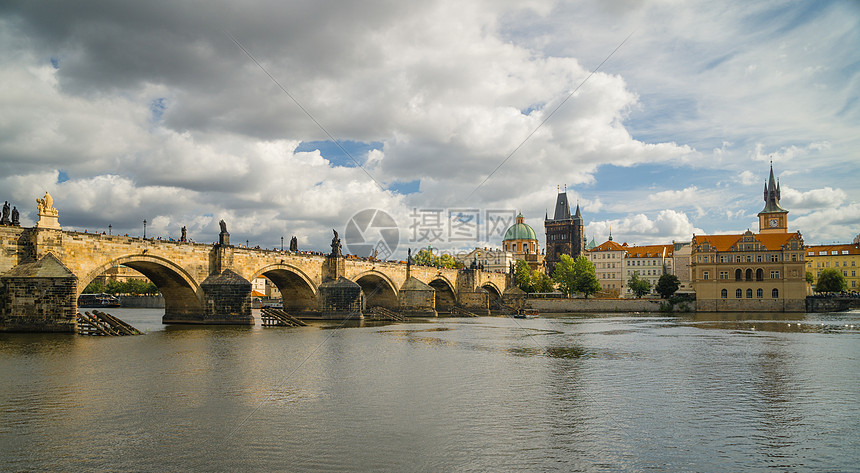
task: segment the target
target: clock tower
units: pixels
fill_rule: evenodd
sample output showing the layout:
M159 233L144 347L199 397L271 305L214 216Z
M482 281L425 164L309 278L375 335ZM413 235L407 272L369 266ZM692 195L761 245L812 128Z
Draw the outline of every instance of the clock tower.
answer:
M764 188L764 200L766 204L763 210L758 213L759 221L759 233L787 233L787 217L788 211L784 209L779 205L780 193L780 188L779 184L774 178L772 163L771 163L769 179Z

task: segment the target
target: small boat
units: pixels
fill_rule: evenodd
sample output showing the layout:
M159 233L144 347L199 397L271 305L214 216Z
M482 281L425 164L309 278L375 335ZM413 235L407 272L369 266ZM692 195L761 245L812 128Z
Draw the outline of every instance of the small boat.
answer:
M78 300L78 307L85 308L98 308L119 307L121 306L119 298L113 295L104 293L99 293L97 294L81 294Z
M539 311L536 309L522 309L517 311L517 313L512 317L517 318L521 318L526 319L531 318L535 318L539 316Z

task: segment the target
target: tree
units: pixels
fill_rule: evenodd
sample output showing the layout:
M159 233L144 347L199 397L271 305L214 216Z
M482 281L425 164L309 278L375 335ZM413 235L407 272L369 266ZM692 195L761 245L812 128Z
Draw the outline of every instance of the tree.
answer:
M828 268L821 271L815 288L816 292L829 293L836 293L844 291L848 288L844 276L840 271L832 268Z
M597 278L594 265L587 257L581 256L574 261L574 272L575 276L574 285L575 290L584 294L585 298L601 290L601 287Z
M425 248L418 251L413 257L413 262L418 265L428 266L432 266L435 258L431 251Z
M84 290L83 293L90 294L98 294L107 292L107 287L102 281L98 280L94 280L89 283Z
M561 255L560 261L556 263L552 278L558 285L559 290L568 295L578 292L583 293L586 298L591 294L595 293L601 289L600 285L597 279L593 263L582 255L575 260L567 255Z
M628 282L628 286L637 298L640 298L644 295L650 292L651 288L651 284L647 280L639 279L638 271L633 273L633 274Z
M659 279L655 290L660 294L662 298L671 298L680 287L680 282L676 275L669 274L663 274Z
M812 284L814 283L814 276L812 272L808 271L806 271L805 275L805 279L807 283Z
M527 263L523 260L517 260L515 265L514 276L516 284L518 285L520 289L526 292L533 292L532 288L529 268Z
M560 291L569 296L575 292L574 284L575 286L574 260L569 255L563 254L560 257L560 261L556 263L553 271L552 278L557 284Z
M547 293L551 292L555 289L554 286L553 281L548 275L536 270L531 272L531 285L534 291L540 293Z
M456 263L454 257L447 253L440 255L436 260L436 264L434 264L443 268L454 268Z

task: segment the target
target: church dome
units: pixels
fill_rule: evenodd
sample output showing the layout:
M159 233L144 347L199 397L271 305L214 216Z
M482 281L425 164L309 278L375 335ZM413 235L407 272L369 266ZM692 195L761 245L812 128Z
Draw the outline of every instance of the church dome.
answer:
M519 214L517 217L517 223L508 228L502 241L519 240L537 240L536 234L532 227L525 223L523 215Z

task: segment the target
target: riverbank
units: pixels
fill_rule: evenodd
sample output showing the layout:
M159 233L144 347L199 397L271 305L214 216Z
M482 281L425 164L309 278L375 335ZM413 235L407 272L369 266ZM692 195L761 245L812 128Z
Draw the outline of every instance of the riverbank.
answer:
M527 299L526 304L542 313L620 313L655 312L695 312L695 301L686 301L670 305L669 301L660 299L606 299L554 298L552 299Z

